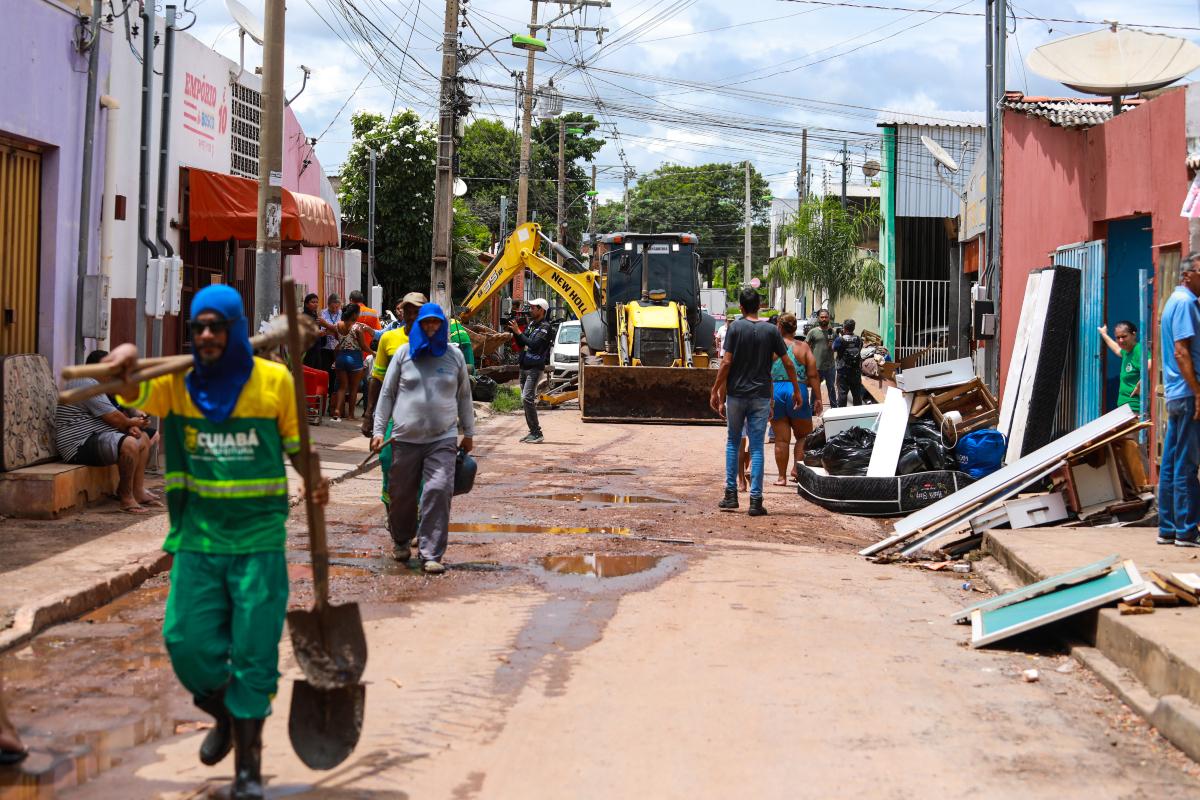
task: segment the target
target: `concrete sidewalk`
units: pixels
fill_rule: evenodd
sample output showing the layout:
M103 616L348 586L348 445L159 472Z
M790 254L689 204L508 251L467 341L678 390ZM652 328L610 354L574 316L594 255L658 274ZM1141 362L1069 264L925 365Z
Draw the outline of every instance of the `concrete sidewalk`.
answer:
M1200 607L1157 608L1153 614L1121 616L1115 608L1104 608L1076 628L1091 646L1075 648L1075 654L1134 709L1191 757L1200 761L1200 635ZM991 531L985 536L984 547L1024 585L1115 555L1132 560L1140 571L1200 572L1200 550L1155 545L1156 528L1041 528L1012 531Z
M47 521L10 518L0 520L0 584L5 588L0 597L0 651L22 643L45 627L86 614L170 567L170 556L160 549L167 530L166 511L136 516L120 512L115 500L94 505L79 514ZM313 443L321 459L322 473L335 483L378 467L376 458L360 468L359 464L368 452L368 440L360 434L358 423L324 421L323 425L310 427ZM291 504L298 504L301 480L291 465L287 466ZM161 490L161 476L149 476L148 488Z

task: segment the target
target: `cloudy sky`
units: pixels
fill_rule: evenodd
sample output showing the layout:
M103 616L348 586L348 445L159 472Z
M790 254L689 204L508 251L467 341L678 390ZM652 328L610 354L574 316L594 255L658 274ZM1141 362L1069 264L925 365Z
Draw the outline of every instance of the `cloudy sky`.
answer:
M768 177L777 196L794 196L801 130L809 128L809 156L817 192L827 169L829 182L840 181L840 143L847 140L852 164L878 157L875 118L881 109L935 114L940 110L984 110L984 2L978 0L614 0L609 8L586 8L557 23L609 28L601 44L594 33L551 32L549 53L540 54L535 72L539 86L552 77L565 98L565 109L592 113L605 122L607 144L599 156L601 197L619 196L623 163L643 173L666 161L687 165L750 159ZM327 172L336 172L350 143L349 119L354 111L412 107L431 120L435 116L444 2L440 0L290 0L287 19L287 93L299 89L301 62L313 69L308 88L293 105L308 135L321 137L316 150ZM1098 29L1097 21L1109 20L1194 39L1200 34L1199 0L1077 1L1021 0L1009 21L1007 86L1031 94L1063 94L1069 91L1026 70L1023 56L1051 39ZM525 55L503 40L475 56L465 68L476 115L514 121L513 71L525 70ZM530 0L469 0L462 44L476 47L528 28ZM223 0L188 2L198 18L190 33L236 60L239 40ZM542 2L540 20L548 21L570 5ZM247 62L259 63L261 49L247 42ZM515 165L497 165L498 178L515 173ZM253 12L261 14L262 0L242 0Z

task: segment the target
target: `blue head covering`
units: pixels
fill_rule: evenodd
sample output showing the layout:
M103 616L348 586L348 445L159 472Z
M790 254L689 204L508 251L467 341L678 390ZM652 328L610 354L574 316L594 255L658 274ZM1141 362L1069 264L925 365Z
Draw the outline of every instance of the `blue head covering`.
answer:
M254 364L241 295L230 286L218 284L205 287L194 296L190 311L192 321L204 312L214 312L220 315L229 323L227 343L223 354L215 364L207 365L200 360L198 353L194 351L194 368L185 378L190 397L207 420L219 423L225 421L232 413L244 384L249 380Z
M444 313L437 303L425 303L420 309L409 338L410 356L415 359L427 355L438 357L444 355L449 345L449 325ZM438 319L442 323L432 339L427 337L421 326L421 322L426 319Z

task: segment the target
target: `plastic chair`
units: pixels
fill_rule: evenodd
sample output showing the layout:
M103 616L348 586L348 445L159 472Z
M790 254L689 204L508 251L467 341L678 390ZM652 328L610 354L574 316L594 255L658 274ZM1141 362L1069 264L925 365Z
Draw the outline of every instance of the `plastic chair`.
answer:
M310 425L320 425L328 403L328 392L329 376L327 372L305 366L303 370L304 374L305 394Z

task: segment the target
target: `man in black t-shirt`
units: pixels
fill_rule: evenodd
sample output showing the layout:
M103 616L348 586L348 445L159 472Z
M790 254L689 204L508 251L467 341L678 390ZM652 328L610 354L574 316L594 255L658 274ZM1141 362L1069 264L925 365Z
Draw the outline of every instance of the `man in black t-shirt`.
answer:
M792 384L796 407L800 407L802 397L794 364L787 356L787 347L777 327L759 319L760 297L755 289L748 287L742 290L739 300L744 317L731 323L725 338L723 356L710 398L710 406L727 420L726 469L725 494L718 508L729 510L738 508L737 482L740 439L745 434L749 441L751 475L749 516L761 516L767 513L763 507L763 443L774 387L770 372L773 358L780 356Z
M862 383L861 355L863 347L863 340L855 334L856 322L852 319L847 319L843 324L841 333L833 339L833 349L836 357L838 392L838 407L849 406L849 399L853 399L855 405L863 405L865 390Z

